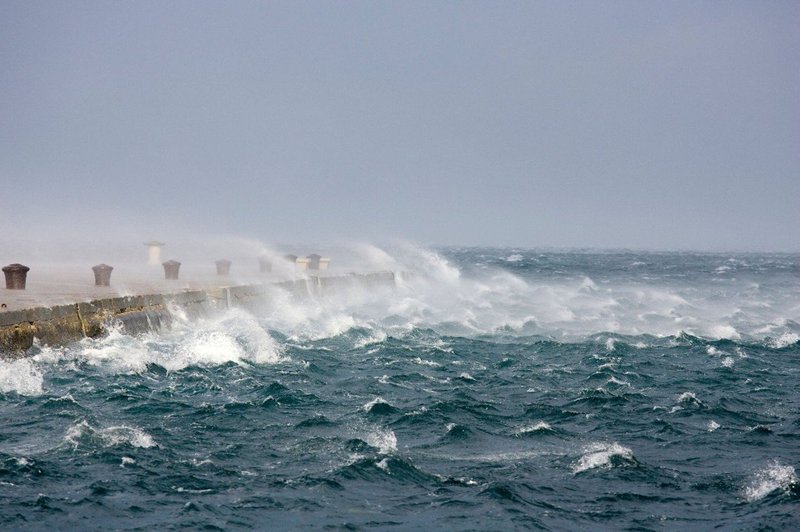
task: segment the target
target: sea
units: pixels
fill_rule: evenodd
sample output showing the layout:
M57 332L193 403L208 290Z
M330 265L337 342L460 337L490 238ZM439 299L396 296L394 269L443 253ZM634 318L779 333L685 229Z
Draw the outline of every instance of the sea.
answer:
M0 530L300 529L495 530L799 530L800 514L800 254L659 252L432 247L371 247L369 255L396 272L396 287L357 286L318 297L298 298L277 289L257 309L231 309L204 319L177 315L172 328L132 337L113 327L109 335L60 347L34 345L27 358L0 361Z

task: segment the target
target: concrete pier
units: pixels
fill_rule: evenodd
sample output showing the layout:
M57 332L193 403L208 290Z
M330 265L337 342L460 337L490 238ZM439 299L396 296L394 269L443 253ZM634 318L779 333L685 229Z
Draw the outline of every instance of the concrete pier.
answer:
M129 284L125 288L129 295L121 295L111 288L94 286L84 283L80 285L36 286L32 292L7 291L0 296L6 306L0 310L0 358L23 358L35 339L44 345L63 345L88 337L94 338L105 334L112 323L119 323L127 333L133 334L169 327L172 321L171 308L178 308L190 318L217 312L233 306L256 308L278 289L287 290L296 297L315 297L356 286L395 286L395 276L393 272L364 273L324 277L314 276L277 282L231 285L207 282L193 283L181 282L176 286L174 281L141 283L134 288Z

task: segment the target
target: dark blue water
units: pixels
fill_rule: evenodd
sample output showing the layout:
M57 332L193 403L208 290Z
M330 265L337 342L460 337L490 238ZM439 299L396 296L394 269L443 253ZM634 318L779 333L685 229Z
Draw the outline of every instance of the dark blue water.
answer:
M57 349L34 347L32 359L0 363L0 527L4 529L313 528L600 529L799 529L800 517L800 255L730 255L659 253L565 253L506 249L402 250L375 254L396 269L416 268L421 274L402 277L396 289L357 289L301 302L278 292L256 312L237 310L207 321L179 321L173 330L136 338L118 334Z

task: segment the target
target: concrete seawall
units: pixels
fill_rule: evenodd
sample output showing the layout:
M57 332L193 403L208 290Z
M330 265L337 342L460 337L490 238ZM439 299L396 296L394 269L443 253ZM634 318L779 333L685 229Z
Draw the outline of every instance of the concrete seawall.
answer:
M43 345L61 346L87 337L94 338L105 334L110 323L120 323L127 334L135 334L170 327L173 317L170 309L178 308L190 318L207 315L232 307L253 308L266 301L276 289L286 290L296 297L318 297L355 286L393 286L395 282L394 272L378 272L369 274L356 274L326 277L315 277L264 284L240 285L187 291L175 293L122 296L48 307L39 307L9 311L0 313L0 358L22 358L37 339Z

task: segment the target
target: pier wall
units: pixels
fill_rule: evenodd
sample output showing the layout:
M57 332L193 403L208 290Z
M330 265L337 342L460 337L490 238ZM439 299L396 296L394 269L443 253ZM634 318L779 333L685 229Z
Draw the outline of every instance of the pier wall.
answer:
M205 316L231 307L256 308L265 302L276 289L288 291L295 298L320 297L351 287L393 286L395 281L394 272L376 272L378 273L306 278L267 284L241 285L163 294L123 296L49 307L38 307L0 313L0 358L23 358L36 339L43 345L64 345L87 337L94 338L105 334L110 324L119 322L127 334L136 334L170 327L173 319L172 310L179 309L190 318Z

